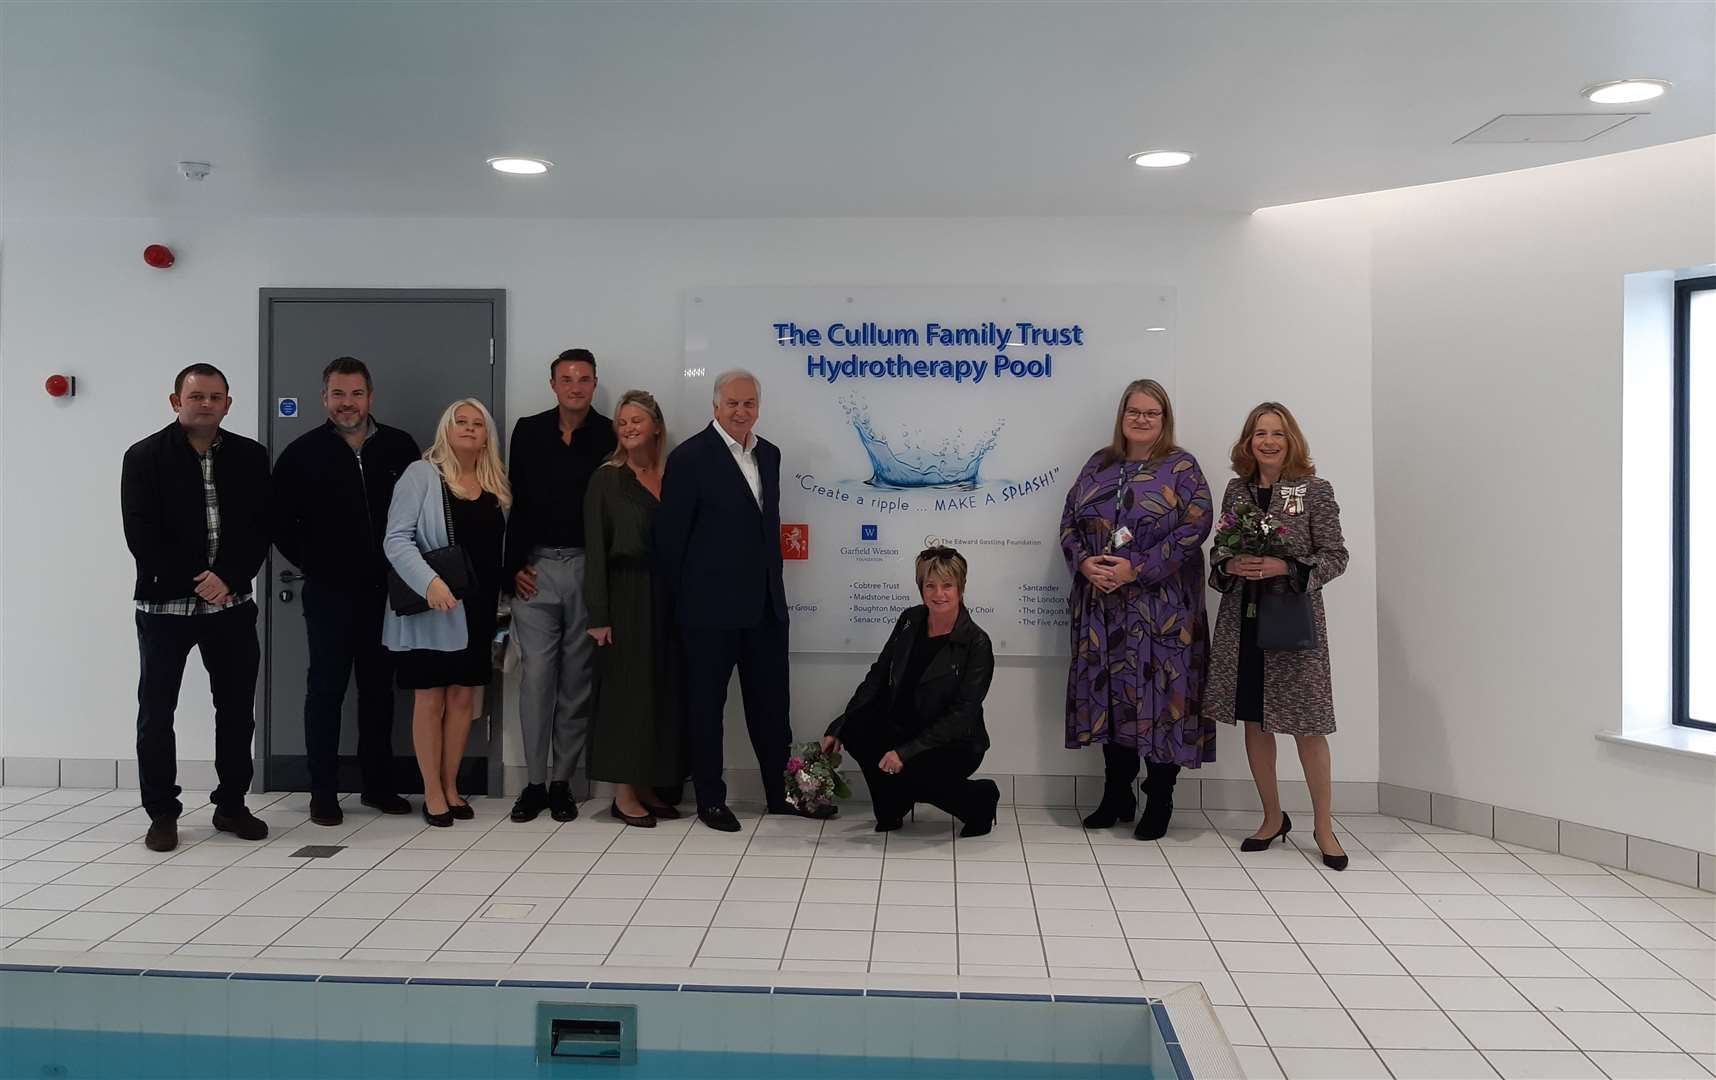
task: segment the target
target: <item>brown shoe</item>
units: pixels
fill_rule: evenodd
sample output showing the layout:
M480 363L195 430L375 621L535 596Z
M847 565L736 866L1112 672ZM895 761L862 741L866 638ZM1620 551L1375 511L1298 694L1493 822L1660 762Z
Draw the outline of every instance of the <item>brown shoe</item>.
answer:
M178 835L176 825L176 817L162 817L153 819L145 837L146 848L158 852L170 852L178 846Z

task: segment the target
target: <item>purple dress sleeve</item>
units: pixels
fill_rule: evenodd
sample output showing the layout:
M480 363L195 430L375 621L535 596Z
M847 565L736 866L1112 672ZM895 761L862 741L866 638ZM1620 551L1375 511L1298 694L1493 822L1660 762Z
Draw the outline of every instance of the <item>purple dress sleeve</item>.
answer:
M1213 526L1212 499L1207 483L1195 459L1188 455L1175 462L1168 475L1152 482L1151 488L1140 492L1137 504L1138 511L1158 521L1159 540L1147 547L1133 546L1129 558L1139 582L1146 586L1156 585L1176 574L1187 558L1199 553ZM1168 526L1164 534L1159 531L1162 525Z
M1061 547L1075 584L1083 580L1080 571L1080 566L1085 559L1102 552L1088 550L1079 527L1078 510L1096 484L1098 468L1103 454L1099 453L1091 458L1080 471L1068 492L1064 504L1061 522Z

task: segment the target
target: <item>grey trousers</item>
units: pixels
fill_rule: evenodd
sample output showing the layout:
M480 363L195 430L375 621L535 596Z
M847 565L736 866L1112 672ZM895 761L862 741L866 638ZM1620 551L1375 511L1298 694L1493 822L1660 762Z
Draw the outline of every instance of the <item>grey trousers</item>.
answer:
M587 634L587 614L583 594L585 555L581 548L536 548L528 560L535 570L537 591L529 601L513 600L512 618L521 658L520 718L529 784L571 780L587 741L591 718L593 644Z

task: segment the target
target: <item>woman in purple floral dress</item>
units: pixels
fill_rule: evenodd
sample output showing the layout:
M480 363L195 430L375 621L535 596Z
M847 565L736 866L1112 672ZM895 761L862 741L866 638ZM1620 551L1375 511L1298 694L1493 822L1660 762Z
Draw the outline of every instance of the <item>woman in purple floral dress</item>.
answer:
M1117 410L1113 442L1088 460L1068 493L1062 519L1061 546L1073 578L1071 602L1072 652L1067 691L1066 746L1103 745L1106 784L1101 804L1083 821L1087 828L1104 828L1132 818L1138 807L1131 785L1145 762L1147 804L1133 835L1147 841L1165 834L1172 812L1172 790L1181 767L1196 768L1215 757L1214 724L1203 716L1202 703L1208 647L1202 545L1212 529L1212 494L1194 456L1175 445L1172 407L1165 389L1152 379L1128 384Z

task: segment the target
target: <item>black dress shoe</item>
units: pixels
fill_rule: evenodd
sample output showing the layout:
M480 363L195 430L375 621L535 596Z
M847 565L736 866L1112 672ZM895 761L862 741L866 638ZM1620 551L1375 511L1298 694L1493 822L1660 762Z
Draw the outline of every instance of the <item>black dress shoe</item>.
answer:
M644 828L656 828L657 820L647 809L645 814L636 816L626 814L618 808L617 801L612 801L610 807L610 815L629 826Z
M453 803L449 802L448 812L457 820L474 820L474 810L468 802Z
M427 824L437 827L452 827L454 820L454 816L450 809L438 814L431 812L426 801L422 807L422 816Z
M700 807L698 811L698 819L707 826L715 830L725 832L739 832L741 827L739 821L727 806L722 805L707 807Z
M1242 840L1240 847L1241 852L1256 852L1266 850L1276 840L1285 837L1291 828L1291 821L1289 816L1283 812L1281 825L1275 834L1267 838L1249 837Z
M176 825L177 817L153 818L145 838L146 847L150 850L158 852L168 852L177 848L178 838Z
M568 822L576 819L578 812L576 804L571 798L568 783L561 781L555 781L548 788L548 804L551 816L556 822Z
M388 793L373 794L365 793L360 796L360 803L389 815L405 815L411 813L411 805L408 800L396 794Z
M267 837L268 829L265 823L250 813L247 808L240 806L231 810L224 811L218 809L213 813L212 824L216 830L232 833L242 839L249 841L260 841Z
M985 815L966 822L958 835L962 838L972 838L986 835L991 832L995 821L1000 795L999 787L994 781L985 779L976 782L986 787L985 798L987 805Z
M517 824L534 820L540 813L549 806L547 788L540 784L528 784L520 793L510 813L510 819Z
M331 795L312 795L310 806L310 820L315 824L321 826L337 826L343 823L343 811L339 804L337 796Z

